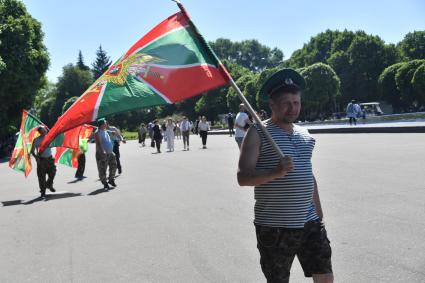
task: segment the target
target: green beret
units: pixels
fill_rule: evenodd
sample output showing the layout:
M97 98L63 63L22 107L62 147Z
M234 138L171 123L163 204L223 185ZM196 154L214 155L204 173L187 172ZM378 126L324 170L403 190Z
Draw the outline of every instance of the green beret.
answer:
M278 71L273 74L265 81L260 90L260 95L263 99L267 98L273 91L285 85L297 85L302 91L305 87L305 81L303 77L296 71L290 68L286 68Z

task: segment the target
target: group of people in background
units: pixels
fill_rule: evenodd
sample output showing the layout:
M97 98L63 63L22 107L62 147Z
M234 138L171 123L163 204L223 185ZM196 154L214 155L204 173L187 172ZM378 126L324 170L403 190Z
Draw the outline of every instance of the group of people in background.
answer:
M166 143L167 152L173 152L175 149L175 139L183 141L183 151L189 151L190 139L190 134L192 133L200 136L202 141L202 148L206 149L208 133L210 130L210 125L205 116L199 116L197 120L192 123L185 115L181 121L175 121L170 117L161 124L156 120L147 124L143 123L140 126L138 130L138 139L142 147L146 146L146 140L148 136L151 138L151 147L157 149L157 153L161 153L161 145L163 141Z

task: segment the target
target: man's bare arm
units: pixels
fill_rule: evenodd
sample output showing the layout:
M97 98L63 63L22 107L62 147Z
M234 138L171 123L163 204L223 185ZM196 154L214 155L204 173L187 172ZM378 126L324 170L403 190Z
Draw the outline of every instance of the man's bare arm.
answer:
M318 191L318 187L316 179L313 174L314 185L313 198L313 200L314 204L317 215L322 219L323 217L323 213L321 205L320 198Z
M35 151L34 140L31 147L31 151L30 154L37 160L38 157L35 153Z
M269 182L279 177L285 176L287 173L293 169L292 160L289 156L281 160L280 164L276 168L269 170L257 170L255 169L258 158L259 157L261 141L258 133L255 128L251 127L248 132L242 144L238 170L237 175L238 182L240 186L255 186Z
M105 153L105 149L104 151L101 141L100 143L100 138L98 134L99 133L95 133L94 137L95 139L96 146L100 146L98 147L102 150L99 152Z

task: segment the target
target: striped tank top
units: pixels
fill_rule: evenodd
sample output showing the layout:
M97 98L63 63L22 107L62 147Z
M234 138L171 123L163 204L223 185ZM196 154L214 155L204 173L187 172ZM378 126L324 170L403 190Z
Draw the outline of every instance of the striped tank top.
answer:
M285 176L273 180L255 187L255 218L254 223L258 225L273 227L298 228L303 228L306 221L318 219L313 202L313 194L314 184L311 159L315 143L315 139L311 136L307 130L299 126L294 125L292 134L285 131L275 124L269 119L263 123L284 155L293 157L294 169ZM256 170L269 170L274 168L278 165L280 158L266 138L260 127L255 126L261 138L261 145L259 157L256 166Z

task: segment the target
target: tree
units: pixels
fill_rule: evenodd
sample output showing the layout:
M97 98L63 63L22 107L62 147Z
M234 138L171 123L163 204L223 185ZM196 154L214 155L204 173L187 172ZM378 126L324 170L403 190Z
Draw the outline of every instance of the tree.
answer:
M226 113L227 109L226 96L227 88L219 88L208 92L202 95L202 97L196 102L195 109L198 114L206 116L208 120L215 121L218 114Z
M197 114L201 114L207 116L207 118L213 121L216 119L218 114L223 114L229 111L227 96L229 91L229 87L225 86L218 89L212 90L202 95L203 96L196 101L195 106L195 110ZM227 60L223 60L223 64L224 64L234 80L237 81L241 77L247 74L252 74L250 70L235 63L231 63L231 62Z
M346 90L344 103L345 103L352 98L356 98L359 101L373 101L379 98L378 91L378 80L379 76L386 67L395 63L395 55L391 52L394 50L386 48L385 44L378 36L374 36L363 34L359 34L352 41L347 51L349 56L350 69L349 71L351 83L350 90Z
M420 106L424 105L425 100L424 97L425 93L421 93L417 91L414 87L412 81L417 70L423 63L424 65L425 60L411 60L413 61L406 62L398 69L395 78L396 83L397 87L400 91L401 95L401 100L409 106L413 106L414 109L418 109Z
M112 63L109 56L107 56L107 53L103 50L101 45L100 45L96 52L96 58L92 65L93 79L96 80L105 72L107 71L109 67Z
M0 55L0 73L1 75L2 71L6 69L6 66L1 57Z
M256 91L255 89L256 97L256 105L258 109L262 109L266 111L270 114L270 110L268 104L268 97L264 97L260 96L260 92L259 91L261 87L268 78L279 69L277 68L269 68L271 69L266 69L261 72L257 77L255 84L257 87Z
M425 63L422 63L416 70L413 76L412 83L413 90L418 94L420 95L420 99L419 99L422 106L424 106L425 104Z
M405 35L404 39L398 44L398 48L399 48L403 57L408 60L419 59L425 59L425 31L415 31L413 32L409 32L409 33Z
M37 92L43 85L46 81L44 76L49 64L49 58L47 50L43 43L43 39L44 35L41 28L41 24L30 15L21 1L13 0L0 0L0 74L0 102L0 122L0 139L11 132L8 131L9 125L18 125L23 108L29 108L33 103L34 98Z
M334 70L328 65L321 63L317 63L305 68L300 72L306 82L306 86L302 96L302 107L301 118L309 120L314 120L318 118L323 118L329 116L332 112L336 112L336 98L340 93L340 81Z
M366 101L375 100L379 97L378 92L378 77L386 67L399 61L400 57L398 49L392 44L385 44L384 41L377 36L369 35L362 31L334 31L328 30L311 38L309 42L300 49L294 52L290 59L284 62L282 65L297 68L306 67L312 64L320 62L327 64L332 67L340 79L341 85L341 98L339 102L339 106L345 105L349 101L354 98L361 101Z
M57 93L56 84L47 81L47 79L46 78L46 82L43 87L38 90L34 99L32 107L33 108L35 109L35 115L40 118L40 107L42 103L46 100L50 98L54 98L55 100Z
M248 69L254 72L258 72L263 70L266 68L276 67L282 62L283 56L283 52L277 48L271 48L261 44L256 40L246 40L238 42L233 42L228 39L220 38L210 44L212 48L220 59L227 60L232 63L235 63Z
M400 91L397 86L395 78L396 74L400 67L404 65L404 63L397 63L388 67L383 71L379 77L378 81L380 98L387 102L391 104L395 113L400 112L401 110L406 108L401 99L401 95Z
M80 68L82 70L89 70L89 67L86 65L85 65L83 57L81 50L79 50L78 58L77 60L77 64L76 64L78 68Z
M52 127L56 120L56 119L53 118L52 111L56 100L55 97L48 97L48 98L42 101L37 112L41 121L46 125L49 127Z

